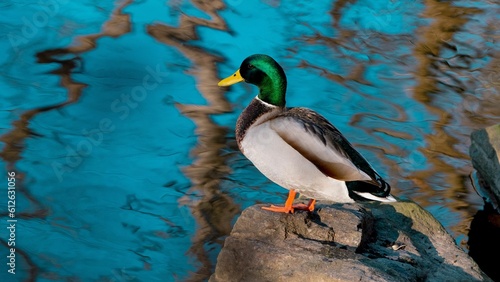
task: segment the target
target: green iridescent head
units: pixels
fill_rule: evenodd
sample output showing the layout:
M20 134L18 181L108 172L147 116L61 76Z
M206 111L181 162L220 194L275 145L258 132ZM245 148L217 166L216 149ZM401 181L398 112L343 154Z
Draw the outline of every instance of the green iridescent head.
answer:
M282 68L274 59L269 56L261 54L256 54L248 57L243 61L239 69L232 75L222 80L217 84L220 86L228 86L243 81L256 85L259 89L259 93L258 97L263 101L276 106L284 107L286 102L285 98L287 85L286 76Z

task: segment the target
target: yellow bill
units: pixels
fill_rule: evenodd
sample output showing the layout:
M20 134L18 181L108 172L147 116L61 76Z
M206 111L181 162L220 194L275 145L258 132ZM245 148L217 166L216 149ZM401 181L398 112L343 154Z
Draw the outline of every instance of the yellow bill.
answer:
M218 83L218 86L228 86L244 81L244 80L240 74L239 68L235 73L228 77L222 80Z

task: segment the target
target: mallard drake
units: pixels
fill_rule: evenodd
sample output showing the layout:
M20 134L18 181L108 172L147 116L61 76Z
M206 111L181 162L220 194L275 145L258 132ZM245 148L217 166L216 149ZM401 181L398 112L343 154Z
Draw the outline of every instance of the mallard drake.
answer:
M343 203L365 200L386 202L397 201L390 194L390 186L353 147L337 128L321 115L307 108L286 108L285 101L287 82L286 76L281 66L271 56L256 54L246 58L235 73L219 82L218 86L227 86L244 81L259 87L259 93L239 116L236 126L236 139L239 149L255 166L258 170L275 183L290 191L284 206L263 207L263 209L277 212L292 213L297 209L313 211L316 199L333 201ZM297 192L309 198L309 204L292 205Z

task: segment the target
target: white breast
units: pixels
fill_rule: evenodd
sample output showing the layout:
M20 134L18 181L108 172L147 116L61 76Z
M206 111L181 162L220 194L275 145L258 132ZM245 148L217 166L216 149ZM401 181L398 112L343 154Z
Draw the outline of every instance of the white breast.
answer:
M325 175L320 171L313 164L285 142L274 130L270 128L269 123L265 122L259 125L250 127L241 143L244 155L256 166L258 170L275 183L287 189L294 189L298 192L308 197L321 200L329 200L339 202L354 202L349 196L345 182L336 180Z

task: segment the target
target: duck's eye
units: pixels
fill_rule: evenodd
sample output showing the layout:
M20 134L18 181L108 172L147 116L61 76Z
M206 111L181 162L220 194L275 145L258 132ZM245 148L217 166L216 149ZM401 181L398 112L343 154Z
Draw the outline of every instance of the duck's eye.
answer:
M248 69L252 69L255 68L254 65L250 64L248 65Z

